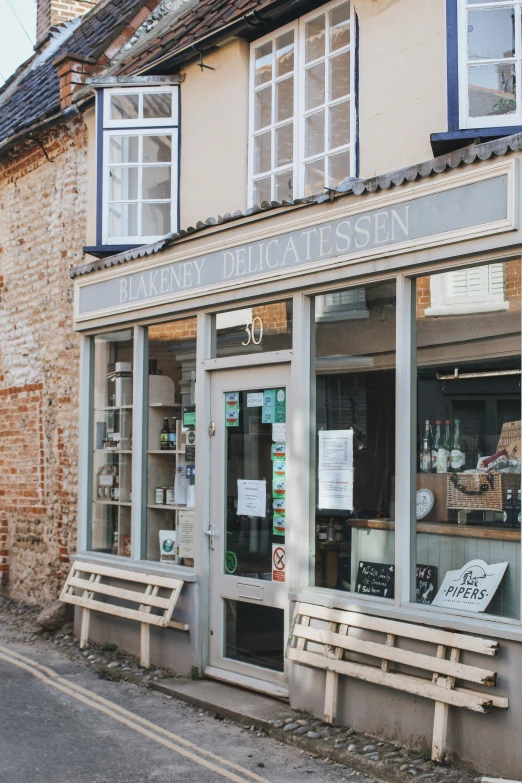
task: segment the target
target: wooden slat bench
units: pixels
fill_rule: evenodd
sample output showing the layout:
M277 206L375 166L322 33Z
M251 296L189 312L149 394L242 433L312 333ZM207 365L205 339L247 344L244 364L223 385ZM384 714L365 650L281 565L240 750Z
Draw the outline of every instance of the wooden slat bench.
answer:
M496 683L496 672L461 663L460 656L463 651L492 656L497 654L499 642L429 627L375 617L354 612L328 608L304 603L297 603L287 650L288 659L297 663L326 671L324 720L329 723L336 722L339 674L386 686L435 701L432 752L432 760L442 761L445 752L449 705L487 714L491 706L508 708L508 698L483 693L469 688L456 687L456 680L494 687ZM350 628L382 634L384 640L376 642L349 635ZM433 652L427 653L404 649L405 641L434 644ZM400 672L392 668L394 664L419 670L421 674ZM369 658L368 663L360 662L360 655ZM402 642L401 647L395 646L398 639ZM422 676L422 672L429 673L430 677Z
M83 608L80 635L80 648L84 648L88 642L90 615L92 610L139 622L141 626L140 653L140 664L147 669L150 664L150 626L168 627L184 631L190 630L188 624L171 619L184 582L179 579L135 572L103 565L81 562L74 562L60 596L61 601ZM121 600L134 604L138 604L136 608L116 604L111 599ZM114 585L113 581L137 584L131 588ZM160 588L167 592L167 597L162 597L158 595ZM152 614L153 608L162 612ZM138 584L143 590L138 589Z

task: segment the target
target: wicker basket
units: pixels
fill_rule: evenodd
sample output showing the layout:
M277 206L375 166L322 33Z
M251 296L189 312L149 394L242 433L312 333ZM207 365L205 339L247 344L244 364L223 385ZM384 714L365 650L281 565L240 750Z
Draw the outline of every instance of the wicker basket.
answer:
M447 509L493 511L502 512L505 504L507 490L511 488L515 501L521 485L521 475L494 472L487 474L447 474Z

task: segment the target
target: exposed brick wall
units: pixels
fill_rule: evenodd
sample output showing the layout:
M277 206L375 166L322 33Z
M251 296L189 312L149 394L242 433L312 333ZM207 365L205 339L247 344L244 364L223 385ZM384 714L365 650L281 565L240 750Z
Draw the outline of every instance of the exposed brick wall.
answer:
M86 131L81 118L59 127L40 139L46 153L34 143L0 161L0 579L11 597L41 606L56 597L68 567L69 554L76 547L79 340L73 331L72 283L68 275L70 267L81 262L85 240L86 178Z

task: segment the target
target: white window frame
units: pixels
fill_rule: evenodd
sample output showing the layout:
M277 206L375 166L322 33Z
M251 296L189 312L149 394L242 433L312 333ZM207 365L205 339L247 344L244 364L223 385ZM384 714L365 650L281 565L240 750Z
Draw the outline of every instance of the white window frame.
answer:
M172 137L171 182L171 192L170 199L145 200L145 203L170 203L170 232L178 231L179 155L179 86L166 85L158 87L105 89L103 96L103 137L99 142L101 146L102 166L101 186L102 190L102 208L101 212L103 245L134 245L147 244L158 240L165 235L145 235L140 233L129 236L111 236L109 232L110 224L109 218L110 168L119 166L109 162L110 138L116 136L136 136L139 140L139 159L136 165L138 169L138 199L131 201L138 204L138 230L141 226L141 211L139 207L144 200L140 198L143 171L146 167L160 165L167 168L168 164L155 163L143 164L141 158L144 137L156 135L167 135ZM110 100L112 96L135 94L139 95L139 115L142 115L143 99L144 94L169 92L172 96L172 117L153 119L139 117L138 119L116 120L110 118Z
M308 112L305 111L305 80L304 76L305 40L305 26L308 21L323 14L327 17L332 9L343 4L347 0L333 0L296 20L251 43L250 53L249 104L248 182L248 206L254 205L254 182L269 176L273 176L291 167L287 164L280 167L273 166L269 171L254 176L254 138L270 129L272 136L272 164L275 156L274 129L288 122L274 123L275 113L275 100L272 101L272 124L256 132L254 128L255 92L279 80L274 75L270 81L255 88L255 49L269 41L275 42L277 38L292 30L294 31L294 65L293 160L293 199L303 197L305 184L305 162L327 157L335 151L328 149L328 118L325 127L325 151L319 155L305 158L305 115L319 111L319 106ZM337 148L335 152L349 150L350 156L350 170L346 177L354 177L356 173L357 124L356 119L357 103L356 88L356 17L353 0L350 1L350 46L340 49L334 56L350 51L350 94L333 101L326 100L325 111L328 116L328 107L348 99L350 103L350 143ZM271 201L276 200L275 187L272 181ZM326 90L328 90L328 64L325 73ZM329 53L316 61L323 59L329 63ZM328 34L324 45L327 45Z
M448 283L451 275L460 271L468 271L469 267L462 270L457 269L437 274L432 274L430 278L430 307L426 309L425 316L460 315L487 312L504 311L510 308L505 298L505 292L495 292L490 290L479 293L460 296L450 295ZM488 265L490 266L499 266L503 268L503 263ZM488 278L488 288L491 288L491 278Z
M457 0L458 4L458 71L459 93L459 124L461 129L472 129L496 127L506 127L522 124L522 86L521 82L522 70L522 0L506 0L505 4L501 2L482 2L468 6L468 0ZM516 68L516 83L518 112L505 115L492 115L481 117L469 117L468 75L467 24L467 14L469 10L489 9L493 10L511 6L515 7L515 58L497 58L490 60L473 60L468 63L475 65L502 62L508 64L514 60Z

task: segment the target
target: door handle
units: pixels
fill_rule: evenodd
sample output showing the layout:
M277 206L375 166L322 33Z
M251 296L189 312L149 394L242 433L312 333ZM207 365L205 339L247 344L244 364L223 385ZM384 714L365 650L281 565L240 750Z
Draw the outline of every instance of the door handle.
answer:
M208 530L204 531L204 534L209 537L209 545L211 550L214 550L215 548L214 538L216 534L215 531L215 525L211 524L210 524Z

